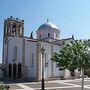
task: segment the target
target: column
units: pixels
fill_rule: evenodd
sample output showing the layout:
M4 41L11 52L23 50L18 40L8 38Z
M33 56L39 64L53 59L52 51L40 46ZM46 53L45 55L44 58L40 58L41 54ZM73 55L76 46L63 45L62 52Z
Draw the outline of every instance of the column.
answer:
M10 24L10 32L12 35L12 24Z

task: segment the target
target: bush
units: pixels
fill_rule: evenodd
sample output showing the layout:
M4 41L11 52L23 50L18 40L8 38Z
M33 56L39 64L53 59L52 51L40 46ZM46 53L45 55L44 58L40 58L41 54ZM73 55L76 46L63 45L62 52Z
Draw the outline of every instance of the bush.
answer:
M86 70L85 71L85 76L86 74L89 78L90 76L90 68Z
M4 83L1 82L0 85L0 90L9 90L9 86L4 84Z

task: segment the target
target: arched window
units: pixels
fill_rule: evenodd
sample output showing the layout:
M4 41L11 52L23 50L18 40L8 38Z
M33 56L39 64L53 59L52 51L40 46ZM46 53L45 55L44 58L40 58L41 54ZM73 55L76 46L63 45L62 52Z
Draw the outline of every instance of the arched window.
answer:
M48 65L47 58L47 54L45 54L45 61L44 59L45 63L45 66L47 69Z
M30 67L34 67L34 54L33 52L30 56Z
M21 78L22 74L22 67L20 62L18 65L18 77Z
M14 46L13 55L13 61L17 60L17 46Z
M39 38L41 38L41 34L39 34Z
M14 23L12 27L12 34L14 34L15 36L16 32L16 24Z
M13 67L13 78L16 78L16 64L14 62Z
M12 66L13 65L9 64L9 77L13 76L12 75Z
M10 35L11 31L10 25L8 25L8 35Z
M50 37L50 33L48 33L48 37Z
M21 25L19 25L18 35L22 35L22 30L23 26Z

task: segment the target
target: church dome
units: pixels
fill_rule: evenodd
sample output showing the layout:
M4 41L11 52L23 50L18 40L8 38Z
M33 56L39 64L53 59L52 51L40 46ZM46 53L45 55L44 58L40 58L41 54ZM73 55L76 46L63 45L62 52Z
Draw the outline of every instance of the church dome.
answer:
M50 37L56 39L58 39L59 38L60 30L56 25L48 21L48 20L47 18L47 22L43 24L38 28L37 33L37 39L41 39Z
M42 24L38 29L38 30L43 29L47 29L45 28L49 29L53 28L54 29L59 29L56 25L50 22L49 22Z

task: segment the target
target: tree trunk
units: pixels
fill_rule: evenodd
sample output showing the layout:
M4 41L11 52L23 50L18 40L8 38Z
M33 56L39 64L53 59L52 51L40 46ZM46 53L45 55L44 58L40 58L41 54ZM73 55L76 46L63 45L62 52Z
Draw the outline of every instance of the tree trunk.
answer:
M81 90L84 90L84 68L82 68L82 85Z

